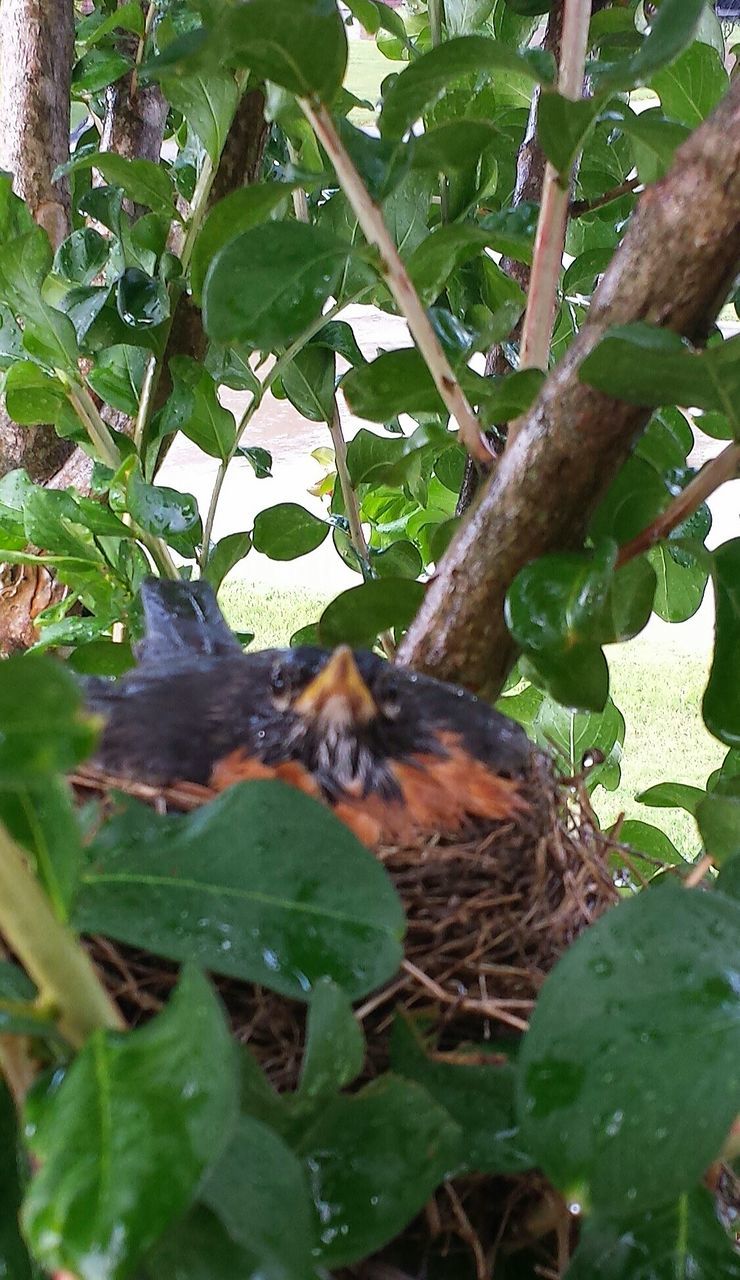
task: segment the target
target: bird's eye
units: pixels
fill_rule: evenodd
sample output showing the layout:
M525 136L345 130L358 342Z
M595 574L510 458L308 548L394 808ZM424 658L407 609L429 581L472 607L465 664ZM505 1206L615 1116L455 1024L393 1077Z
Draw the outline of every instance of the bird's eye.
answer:
M384 717L390 720L394 720L398 718L401 712L400 698L401 688L401 681L396 676L387 676L383 682L380 703L380 708Z
M279 665L273 669L271 676L271 687L274 694L283 694L288 688L288 677L283 667Z

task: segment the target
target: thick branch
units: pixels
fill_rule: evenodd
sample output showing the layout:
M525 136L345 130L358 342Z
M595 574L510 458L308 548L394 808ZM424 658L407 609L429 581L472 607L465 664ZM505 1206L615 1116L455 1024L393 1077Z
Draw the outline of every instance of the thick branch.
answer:
M504 597L517 572L526 564L546 552L580 546L592 512L650 417L649 410L623 403L586 386L579 379L579 367L610 326L645 321L663 326L698 343L704 340L735 277L740 259L740 84L738 80L712 115L679 150L671 173L641 196L628 230L593 299L587 322L546 384L474 511L451 545L400 650L399 660L434 675L497 695L516 655L503 615Z

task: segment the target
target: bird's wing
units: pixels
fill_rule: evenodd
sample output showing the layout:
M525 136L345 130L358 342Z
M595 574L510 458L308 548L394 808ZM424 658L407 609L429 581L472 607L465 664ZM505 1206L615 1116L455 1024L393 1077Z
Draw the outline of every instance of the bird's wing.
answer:
M193 583L160 579L149 579L143 585L141 591L145 622L145 636L138 649L137 656L140 664L160 664L179 658L198 655L218 656L242 653L239 643L228 627L218 605L215 594L208 583L202 580Z

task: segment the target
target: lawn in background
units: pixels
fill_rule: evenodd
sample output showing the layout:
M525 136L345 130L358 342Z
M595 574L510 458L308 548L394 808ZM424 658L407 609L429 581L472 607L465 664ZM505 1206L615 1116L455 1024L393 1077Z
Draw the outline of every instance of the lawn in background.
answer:
M613 822L621 812L663 828L685 856L698 852L699 842L693 820L684 812L646 808L635 801L634 796L656 782L674 780L701 786L723 758L726 749L705 731L699 710L709 668L711 636L708 632L706 652L697 648L694 631L691 641L681 627L661 628L658 640L654 633L608 650L613 697L625 717L627 728L620 789L610 793L598 788L594 804L604 825ZM255 633L254 649L286 646L292 634L301 627L317 620L330 597L306 591L255 587L236 577L224 585L220 599L232 627Z

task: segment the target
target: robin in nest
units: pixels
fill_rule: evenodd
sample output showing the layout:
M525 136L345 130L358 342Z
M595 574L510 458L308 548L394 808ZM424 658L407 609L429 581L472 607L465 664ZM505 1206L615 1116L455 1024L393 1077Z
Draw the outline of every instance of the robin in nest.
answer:
M158 786L189 784L204 799L243 779L278 778L325 802L368 845L412 843L438 833L453 836L475 824L511 819L526 808L519 788L531 761L531 746L522 728L464 690L389 664L374 654L340 647L331 652L311 647L245 654L228 628L208 584L152 580L142 590L146 629L136 668L116 681L87 680L88 704L103 717L104 725L95 763L104 773Z

